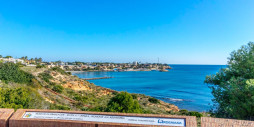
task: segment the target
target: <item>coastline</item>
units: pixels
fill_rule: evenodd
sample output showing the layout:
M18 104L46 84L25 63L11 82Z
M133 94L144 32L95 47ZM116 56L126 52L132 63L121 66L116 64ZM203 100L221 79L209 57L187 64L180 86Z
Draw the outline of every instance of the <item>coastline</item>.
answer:
M137 72L150 71L158 71L163 72L167 72L171 69L165 69L164 71L162 70L124 70L120 71L108 70L107 71L103 70L98 70L84 71L65 71L67 72L76 73L89 72Z
M114 71L108 71L96 70L92 70L90 71L64 71L67 72L75 73L88 72L116 72Z
M91 80L104 79L115 78L113 77L100 77L96 78L83 78L81 79L87 80Z
M146 100L150 103L152 103L147 100L150 98L155 98L159 100L159 103L154 104L150 104L149 106L158 105L162 105L162 106L166 112L171 110L177 112L181 110L178 106L172 103L168 102L167 102L164 100L160 98L154 97L150 95L141 93L139 92L127 92L133 95L138 95L138 98L147 98ZM88 80L94 80L92 81L103 79L111 79L116 77L105 77L89 78L82 78L78 76L78 78L79 78L93 84L97 87L104 89L107 89L105 90L110 91L120 92L123 90L117 90L107 87L99 85ZM71 72L77 73L81 72L79 73L86 72L92 72L90 71L68 71ZM99 71L102 72L116 72L114 71ZM76 76L78 75L76 75L72 73L72 75ZM132 72L136 72L134 71L129 71ZM142 71L137 71L140 72ZM98 70L97 72L99 72Z
M206 111L210 109L210 104L212 104L212 96L209 88L202 82L207 74L211 74L222 68L226 66L214 65L199 65L201 66L193 65L174 65L171 67L175 68L166 73L158 72L159 71L141 72L128 72L124 73L110 72L97 72L73 73L73 75L76 75L81 78L107 77L116 77L111 79L91 80L88 81L102 87L107 88L119 91L123 91L126 90L131 93L137 93L147 95L164 101L165 102L170 103L176 105L181 109L186 109L192 111L197 111L201 112ZM187 86L187 89L182 89L182 88ZM199 98L204 98L202 100Z

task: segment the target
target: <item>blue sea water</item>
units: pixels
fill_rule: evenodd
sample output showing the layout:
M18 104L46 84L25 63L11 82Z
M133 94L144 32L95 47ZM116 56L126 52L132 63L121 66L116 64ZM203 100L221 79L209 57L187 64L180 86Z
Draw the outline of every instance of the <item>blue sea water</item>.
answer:
M81 78L107 77L115 77L110 79L88 80L97 85L119 91L126 91L132 93L138 93L147 95L163 100L163 101L177 105L181 109L185 109L195 111L206 111L210 109L212 103L211 99L214 97L211 95L211 91L204 82L206 75L214 74L219 71L219 69L227 67L224 65L169 65L173 68L167 72L149 71L129 72L85 72L73 73Z

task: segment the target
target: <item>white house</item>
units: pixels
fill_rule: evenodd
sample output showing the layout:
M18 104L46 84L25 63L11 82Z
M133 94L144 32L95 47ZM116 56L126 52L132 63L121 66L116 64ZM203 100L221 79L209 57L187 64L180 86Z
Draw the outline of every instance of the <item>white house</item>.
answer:
M25 64L24 60L20 59L10 58L0 58L0 60L3 60L3 62L11 62L16 64L17 63Z

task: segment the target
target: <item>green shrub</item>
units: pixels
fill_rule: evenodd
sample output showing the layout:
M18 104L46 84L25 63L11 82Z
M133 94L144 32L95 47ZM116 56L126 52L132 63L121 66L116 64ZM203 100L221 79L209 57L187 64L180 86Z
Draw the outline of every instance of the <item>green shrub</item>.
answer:
M5 88L4 89L0 88L0 108L12 108L16 109L23 108L30 108L30 105L29 105L32 100L31 95L30 97L29 91L23 88L17 88L13 89Z
M89 111L102 112L106 111L105 110L105 108L101 106L95 106L97 107L90 108Z
M137 99L137 95L136 94L132 94L133 99Z
M88 107L83 107L82 106L81 111L88 111L89 110Z
M86 102L86 101L88 98L84 96L82 96L79 94L74 94L74 95L73 99L77 101Z
M85 104L80 101L79 101L75 103L73 103L75 107L81 109L84 105Z
M199 118L203 116L201 113L195 111L191 111L187 114L190 116L194 116L199 117Z
M37 63L36 68L45 68L45 65L42 65L38 64Z
M68 73L59 67L54 67L52 68L51 69L51 70L56 71L64 75L69 75L69 73Z
M189 113L189 111L185 109L181 109L183 110L180 110L178 114L181 115L188 115Z
M33 80L32 78L32 85L30 86L35 87L37 88L40 87L40 82L34 78Z
M50 72L42 72L44 73L40 73L39 76L39 77L43 78L41 79L48 83L50 83L50 79L54 79L53 78L49 73Z
M168 113L172 115L174 115L178 113L172 110L168 111Z
M50 87L51 86L55 86L57 84L54 82L49 82Z
M185 109L180 110L178 113L173 112L169 112L171 113L180 115L193 116L200 117L204 116L200 113L195 111L189 111Z
M113 95L116 95L120 92L115 91L112 92ZM93 83L93 85L94 85L94 84Z
M34 77L33 75L26 72L20 69L18 65L13 63L0 63L0 80L4 81L5 83L12 82L26 84L31 84L32 80Z
M60 85L56 85L54 86L53 86L52 90L59 93L62 93L64 88Z
M137 100L133 100L133 99L132 95L126 92L120 92L122 93L118 93L115 97L111 98L111 99L108 104L107 107L106 111L112 112L116 112L131 113L142 113L142 110Z
M146 106L147 106L147 102L143 102L143 105Z
M155 104L160 103L158 99L150 97L148 100L150 102Z
M55 107L56 109L61 110L70 110L70 107L58 104L56 104Z

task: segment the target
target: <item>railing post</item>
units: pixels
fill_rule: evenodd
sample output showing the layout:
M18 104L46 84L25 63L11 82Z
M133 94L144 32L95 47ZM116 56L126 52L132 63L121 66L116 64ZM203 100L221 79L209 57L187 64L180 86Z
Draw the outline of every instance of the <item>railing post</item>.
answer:
M13 113L14 113L14 109L0 109L0 127L9 127L9 120Z

